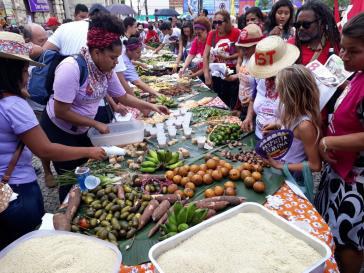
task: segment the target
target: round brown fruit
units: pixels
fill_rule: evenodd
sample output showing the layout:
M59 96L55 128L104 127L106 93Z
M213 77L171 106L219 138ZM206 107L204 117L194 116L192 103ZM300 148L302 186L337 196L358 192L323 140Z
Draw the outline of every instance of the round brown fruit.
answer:
M178 167L174 169L173 168L174 175L178 175L179 169L179 167Z
M236 194L236 192L234 188L230 187L229 187L225 189L225 194L229 196L235 196Z
M238 180L240 177L240 173L237 169L233 169L229 171L229 178L232 180Z
M213 157L212 156L212 155L208 153L208 155L207 153L204 157L205 162L206 162Z
M193 197L194 195L194 191L193 190L189 188L185 188L183 192L184 192L184 194L188 197Z
M203 183L201 182L203 181L201 176L196 174L197 175L195 175L191 178L191 182L192 182L197 186L198 186Z
M213 179L211 175L212 174L205 174L203 177L203 183L208 185L209 184L213 183Z
M185 198L185 194L182 190L178 190L174 192L174 194L179 195L181 199L184 199Z
M211 158L217 162L221 161L220 160L220 158L216 156L215 156Z
M224 167L226 162L225 160L219 160L219 161L218 165L222 167Z
M208 169L206 164L201 164L200 167L201 172L202 171L206 171Z
M212 169L208 169L206 172L206 174L208 174L212 175L213 170Z
M212 178L217 181L221 180L223 176L222 175L220 171L218 170L214 170L212 173Z
M243 169L251 171L252 169L252 165L248 163L246 163L246 162L242 164L242 167Z
M258 181L254 183L253 186L253 190L258 193L263 193L265 190L265 186L264 182L260 181Z
M263 170L262 166L259 164L254 164L253 166L253 170L258 172L262 172Z
M209 159L206 163L207 168L210 169L216 169L217 165L217 161L213 159Z
M247 177L251 176L251 172L248 170L242 170L241 173L241 179L243 180Z
M178 186L175 184L170 184L167 189L168 191L168 193L172 194L176 191L178 190Z
M205 198L215 197L213 196L215 196L215 194L213 189L207 189L204 193Z
M200 172L199 170L196 174L201 176L202 177L206 174L205 171L200 170Z
M188 177L183 177L180 184L183 186L184 186L191 181L189 179Z
M236 168L236 169L240 171L240 172L243 171L243 167L241 165Z
M194 164L195 165L191 165L190 167L190 171L194 173L197 173L199 171L200 167L199 166Z
M244 183L247 188L252 188L255 182L254 178L250 176L249 176L244 179Z
M220 171L223 177L225 177L229 175L229 170L225 167L221 167Z
M165 176L167 179L172 181L174 176L174 172L170 170L166 172L165 175Z
M214 189L214 193L216 196L220 196L224 194L224 188L220 186L215 186Z
M257 181L261 180L262 178L262 177L261 173L257 172L253 172L251 176Z
M233 167L230 163L225 163L224 165L225 169L226 167L229 171L234 168Z
M235 183L231 181L228 181L224 183L224 187L227 188L231 187L232 188L236 188L236 184Z
M191 172L188 172L187 176L190 180L192 177L193 176L196 174L194 173L190 171Z
M195 190L196 187L194 183L190 182L188 182L185 186L185 188L189 188L193 190Z
M179 168L178 174L183 177L187 175L188 173L188 168L185 168L185 166L183 166Z
M181 183L182 177L179 175L175 175L173 178L173 182L178 185L179 184Z

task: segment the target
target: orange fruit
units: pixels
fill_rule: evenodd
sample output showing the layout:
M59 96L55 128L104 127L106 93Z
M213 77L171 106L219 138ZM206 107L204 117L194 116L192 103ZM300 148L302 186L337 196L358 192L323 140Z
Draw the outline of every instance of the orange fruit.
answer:
M217 181L221 180L223 176L222 175L220 171L218 170L214 170L212 173L212 178Z
M204 193L205 198L215 197L213 196L215 196L215 194L213 189L207 189Z
M242 170L241 173L241 179L243 180L247 177L251 176L251 172L248 170Z
M168 191L168 193L172 194L176 191L178 190L178 186L175 184L170 184L167 189Z
M229 178L232 180L238 180L240 178L240 174L239 170L235 169L231 169L229 172Z
M185 186L185 188L189 188L193 190L195 190L196 187L194 183L190 182L188 182Z
M201 172L202 171L206 171L208 169L206 164L201 164L200 167Z
M173 170L174 174L177 175L178 175L179 169L179 167L178 167L174 169Z
M258 181L254 183L253 186L253 190L258 193L263 193L265 190L265 185L262 181Z
M173 182L178 185L179 184L181 183L182 177L179 175L175 175L173 178Z
M225 163L224 165L225 169L226 167L229 171L234 168L233 167L230 163Z
M262 179L262 177L261 173L258 172L254 172L250 175L257 181L258 181Z
M224 183L224 187L227 188L232 187L230 188L235 188L236 186L236 184L235 183L231 181L228 181Z
M189 188L185 188L183 192L184 192L184 194L188 197L193 197L194 195L194 191L193 190Z
M192 176L191 181L192 182L197 186L199 186L202 182L203 180L201 176L196 174L197 175Z
M191 165L190 167L190 171L194 173L197 173L200 169L200 167L199 166L194 164L195 165Z
M263 171L263 167L259 164L255 164L254 166L253 164L253 170L258 172L262 172Z
M212 169L216 169L217 165L217 161L213 159L209 159L206 163L207 168Z
M223 177L225 177L229 175L229 170L225 167L221 167L220 171Z
M211 175L209 174L205 174L203 177L203 183L205 184L209 184L213 183L213 179Z
M167 179L172 181L174 176L174 172L170 170L166 172L165 175L165 176Z
M187 177L191 179L193 175L194 176L196 174L190 171L189 173L188 171Z
M189 179L188 177L183 177L180 184L183 186L184 186L191 181Z
M174 192L174 194L179 195L181 199L184 199L185 198L185 194L182 190L178 190Z
M230 187L229 187L225 189L225 194L229 196L235 196L236 194L236 192L234 188Z
M217 196L220 196L224 194L224 188L220 186L215 186L214 190L214 194Z
M220 160L220 158L216 156L215 156L211 158L217 162L221 161Z
M200 172L199 170L196 174L201 176L202 177L206 174L205 171L200 170Z
M242 164L242 167L243 169L251 171L252 169L252 165L248 163L246 163L246 162Z
M224 167L226 162L225 160L219 160L219 161L218 165L222 167Z
M254 178L250 176L249 176L244 179L244 183L247 188L252 188L255 182Z

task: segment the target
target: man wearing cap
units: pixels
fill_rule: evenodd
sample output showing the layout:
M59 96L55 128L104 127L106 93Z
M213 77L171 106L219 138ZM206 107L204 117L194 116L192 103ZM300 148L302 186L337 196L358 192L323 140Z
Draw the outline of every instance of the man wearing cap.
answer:
M47 22L46 25L49 29L50 30L49 33L52 34L56 31L56 30L61 24L58 20L58 18L56 17L50 17Z

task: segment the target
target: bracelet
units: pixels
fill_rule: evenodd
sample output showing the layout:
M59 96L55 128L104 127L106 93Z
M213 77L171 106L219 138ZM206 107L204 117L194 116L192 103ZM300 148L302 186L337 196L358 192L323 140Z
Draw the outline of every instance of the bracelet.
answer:
M328 149L328 147L326 143L326 139L325 136L322 140L322 143L324 147L324 152L326 153Z

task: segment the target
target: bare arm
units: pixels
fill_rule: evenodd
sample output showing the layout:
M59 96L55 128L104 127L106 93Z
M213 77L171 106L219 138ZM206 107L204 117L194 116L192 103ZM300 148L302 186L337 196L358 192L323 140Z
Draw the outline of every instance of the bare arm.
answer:
M236 66L236 71L237 73L241 70L240 69L242 63L242 59L239 55L238 58Z
M181 76L190 64L193 59L194 59L195 55L193 55L189 54L186 59L182 68L180 71L180 76Z
M124 105L136 108L143 112L145 114L149 113L150 111L154 111L159 113L168 114L169 110L164 106L159 105L155 105L144 101L137 98L128 94L124 94L126 95L115 98L118 102Z
M58 161L65 161L76 160L82 158L91 158L100 160L104 158L106 155L103 149L95 147L72 147L54 143L51 143L46 135L39 125L27 131L19 136L21 140L34 154L43 159Z
M204 74L203 69L201 69L199 70L194 73L193 73L190 75L188 76L192 78L202 76Z
M254 126L253 125L254 111L253 104L254 106L254 101L252 100L250 100L248 108L246 117L244 121L243 122L243 130L246 132L250 132L252 131Z
M133 81L133 84L143 91L146 92L147 92L153 95L157 96L159 95L157 91L156 91L148 85L141 80L139 79L140 80Z
M43 50L50 50L59 51L60 49L58 47L51 43L52 42L47 41L43 46Z
M203 66L205 81L206 85L211 85L211 75L209 69L209 62L211 46L210 46L206 44L203 56Z
M179 39L179 46L178 55L176 60L177 68L182 58L183 48L183 46L182 39Z
M328 150L335 151L345 151L360 152L364 150L364 132L360 132L362 133L355 133L346 135L338 136L331 136L325 137L325 140Z
M32 43L32 48L30 53L30 57L33 59L35 59L39 57L43 52L43 48L37 45L33 44Z
M155 49L155 53L157 53L161 50L163 49L164 45L164 43L162 43Z
M125 78L123 73L122 72L118 72L116 73L117 75L119 80L126 92L127 93L134 96L135 95L133 90L129 85Z

